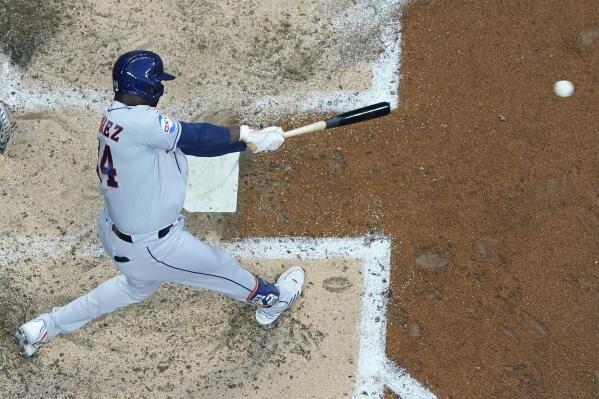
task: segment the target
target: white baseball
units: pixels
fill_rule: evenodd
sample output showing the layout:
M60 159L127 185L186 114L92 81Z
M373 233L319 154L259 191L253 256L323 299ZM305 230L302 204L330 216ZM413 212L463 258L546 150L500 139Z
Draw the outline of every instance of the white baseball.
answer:
M557 81L554 85L554 91L558 96L563 97L568 97L574 94L575 88L573 84L569 81L565 80L560 80L562 81Z

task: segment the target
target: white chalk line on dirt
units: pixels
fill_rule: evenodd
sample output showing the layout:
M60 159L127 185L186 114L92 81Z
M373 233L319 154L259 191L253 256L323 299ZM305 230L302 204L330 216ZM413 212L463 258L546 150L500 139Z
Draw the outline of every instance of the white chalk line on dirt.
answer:
M430 399L437 398L434 394L386 357L385 351L387 319L386 315L387 299L390 277L391 240L383 236L368 236L364 237L334 238L254 238L218 243L217 245L239 258L290 259L304 260L325 259L339 257L362 261L363 284L361 321L358 329L360 342L357 378L353 398L370 397L383 398L385 386L398 394L403 399ZM89 238L70 236L59 238L36 236L24 236L12 237L8 236L3 238L0 248L0 267L30 258L57 260L68 256L83 257L100 257L104 254L100 245L88 243Z
M339 31L353 31L365 29L374 25L386 25L379 39L382 46L382 52L371 64L372 79L370 88L362 91L341 90L325 92L314 91L307 94L277 96L267 96L256 102L256 109L291 109L301 113L314 112L335 112L344 111L383 101L389 102L394 110L398 105L399 72L401 52L400 22L389 22L393 13L399 14L399 7L404 4L406 0L381 0L374 5L369 3L358 3L333 20L332 25Z
M99 109L105 106L111 94L108 90L94 90L92 89L83 91L73 88L63 87L59 88L53 87L29 87L24 83L22 73L14 66L10 62L9 58L0 52L0 99L12 107L28 109L62 107L70 107Z
M382 0L374 4L357 4L332 21L339 31L366 29L375 25L386 25L379 38L382 48L381 54L371 62L371 87L366 90L348 90L314 91L292 95L266 96L254 102L253 111L283 112L298 113L321 112L340 112L382 101L389 101L394 110L398 105L399 70L401 47L399 22L392 22L394 13L399 14L399 10L406 0ZM82 90L71 87L49 87L42 85L29 87L24 82L23 76L19 69L11 64L8 57L0 52L0 99L10 106L23 109L40 108L70 107L94 109L99 111L103 109L112 96L111 91L104 88L93 88ZM184 100L173 105L167 112L188 109Z
M399 82L400 34L395 26L389 25L383 32L382 40L384 45L384 51L372 65L372 84L369 89L362 91L347 91L339 90L327 92L312 91L306 94L275 96L266 96L255 103L255 108L261 110L282 108L301 113L316 112L341 112L384 101L390 102L392 109L397 108L398 104L397 90Z

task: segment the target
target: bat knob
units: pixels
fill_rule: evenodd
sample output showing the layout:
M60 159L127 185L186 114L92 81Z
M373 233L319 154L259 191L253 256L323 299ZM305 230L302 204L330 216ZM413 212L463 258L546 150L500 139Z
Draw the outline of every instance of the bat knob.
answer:
M250 151L254 153L257 151L257 147L256 143L253 143L249 142L251 143L246 143L246 148Z

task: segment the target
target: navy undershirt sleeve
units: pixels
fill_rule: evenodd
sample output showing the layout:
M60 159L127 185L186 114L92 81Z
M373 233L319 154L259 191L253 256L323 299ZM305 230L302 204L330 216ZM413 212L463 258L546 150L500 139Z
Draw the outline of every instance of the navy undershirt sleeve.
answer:
M230 130L227 128L207 123L192 123L180 122L181 128L181 133L177 146L187 155L191 155L201 157L212 157L224 155L229 153L245 151L247 146L244 142L230 143Z

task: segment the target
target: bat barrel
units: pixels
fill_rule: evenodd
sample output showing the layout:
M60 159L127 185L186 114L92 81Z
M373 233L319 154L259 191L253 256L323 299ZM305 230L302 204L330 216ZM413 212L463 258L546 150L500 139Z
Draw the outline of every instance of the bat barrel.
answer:
M344 113L328 119L326 121L326 129L352 124L387 115L390 113L390 105L387 101L371 105Z

